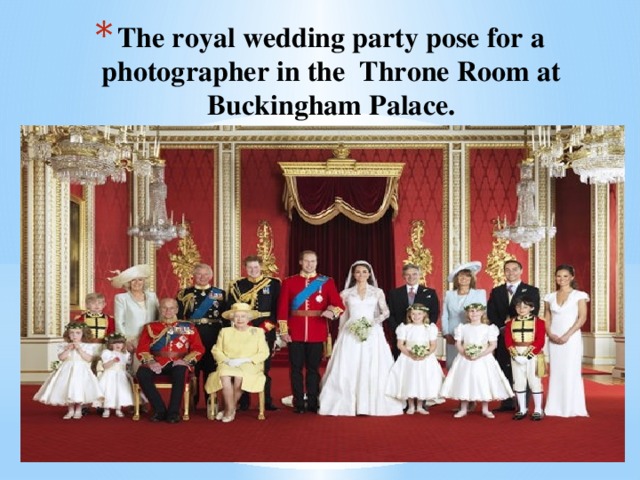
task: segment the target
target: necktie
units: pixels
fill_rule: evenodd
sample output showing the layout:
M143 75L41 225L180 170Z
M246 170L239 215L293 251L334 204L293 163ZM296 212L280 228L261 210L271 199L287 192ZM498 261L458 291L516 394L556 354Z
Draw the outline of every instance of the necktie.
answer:
M508 292L510 297L513 296L515 290L513 285L509 284L507 287Z
M415 298L415 294L414 287L410 287L408 295L409 305L412 305L414 302Z

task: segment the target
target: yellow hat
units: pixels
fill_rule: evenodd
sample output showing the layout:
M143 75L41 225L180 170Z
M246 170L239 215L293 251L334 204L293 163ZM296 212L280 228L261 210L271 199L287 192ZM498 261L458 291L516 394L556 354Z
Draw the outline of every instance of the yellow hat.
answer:
M234 314L238 312L242 312L247 313L250 319L254 319L258 317L259 313L258 311L252 309L251 306L245 303L234 303L231 307L231 309L226 311L222 313L222 317L229 320L233 318Z

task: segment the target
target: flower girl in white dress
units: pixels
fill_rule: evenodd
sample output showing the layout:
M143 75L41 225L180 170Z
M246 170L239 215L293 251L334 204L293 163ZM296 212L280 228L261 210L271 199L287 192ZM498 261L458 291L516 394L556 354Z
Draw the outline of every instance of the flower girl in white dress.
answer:
M407 414L419 413L425 415L430 414L423 406L423 402L427 400L433 400L438 397L444 375L442 369L435 356L438 331L436 325L428 323L428 309L424 304L414 303L407 308L407 317L405 323L398 326L396 330L397 344L400 354L392 368L386 389L387 395L403 400L408 400Z
M441 396L461 400L461 408L453 417L461 418L467 415L469 402L482 402L482 414L487 418L494 418L493 414L488 407L488 402L492 400L501 400L515 396L509 383L492 354L496 347L499 330L495 325L489 325L486 316L486 305L474 302L466 307L469 322L457 326L454 332L458 354L442 385Z
M93 357L94 345L89 343L92 338L92 333L86 323L74 322L68 324L63 335L65 341L58 346L58 358L61 362L57 369L53 371L32 399L48 405L66 405L69 409L62 419L82 419L82 404L89 404L102 400L102 391L94 374L91 369L91 364Z
M118 417L125 417L120 408L133 405L132 382L128 372L128 367L131 361L131 355L126 349L126 339L122 334L115 333L106 337L106 346L101 355L104 370L99 379L99 383L102 389L104 395L104 399L101 405L104 409L102 417L107 419L110 415L110 409L115 409L115 415Z

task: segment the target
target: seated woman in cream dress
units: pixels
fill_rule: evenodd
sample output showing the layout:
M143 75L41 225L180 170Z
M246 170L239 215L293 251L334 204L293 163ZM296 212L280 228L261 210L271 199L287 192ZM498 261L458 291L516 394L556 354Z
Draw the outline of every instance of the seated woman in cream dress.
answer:
M264 332L261 328L251 326L249 322L257 317L258 312L251 309L250 305L243 303L234 303L230 309L222 314L223 318L231 320L233 326L222 329L212 350L213 356L217 363L218 369L208 376L205 386L205 391L210 394L222 390L224 401L224 409L219 412L216 419L226 423L234 420L237 404L243 391L250 392L263 392L266 378L263 372L264 368L264 361L269 357L269 351Z

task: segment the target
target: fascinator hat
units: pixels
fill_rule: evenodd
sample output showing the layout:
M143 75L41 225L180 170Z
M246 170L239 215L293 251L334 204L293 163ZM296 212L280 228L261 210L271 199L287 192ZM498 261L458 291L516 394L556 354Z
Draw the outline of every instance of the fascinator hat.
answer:
M118 288L124 288L126 284L133 280L137 278L149 278L151 275L151 269L149 265L141 264L130 267L122 272L118 270L112 272L117 274L115 277L109 278L113 287Z
M345 289L349 288L355 284L355 280L352 274L354 267L360 265L365 266L369 270L370 276L370 283L375 287L379 287L372 267L370 263L366 261L362 260L358 260L353 263L349 269L349 273L346 280L344 288Z
M449 273L448 278L448 282L453 282L454 278L460 271L467 270L474 274L481 270L482 266L482 263L478 261L472 261L468 262L459 264Z

